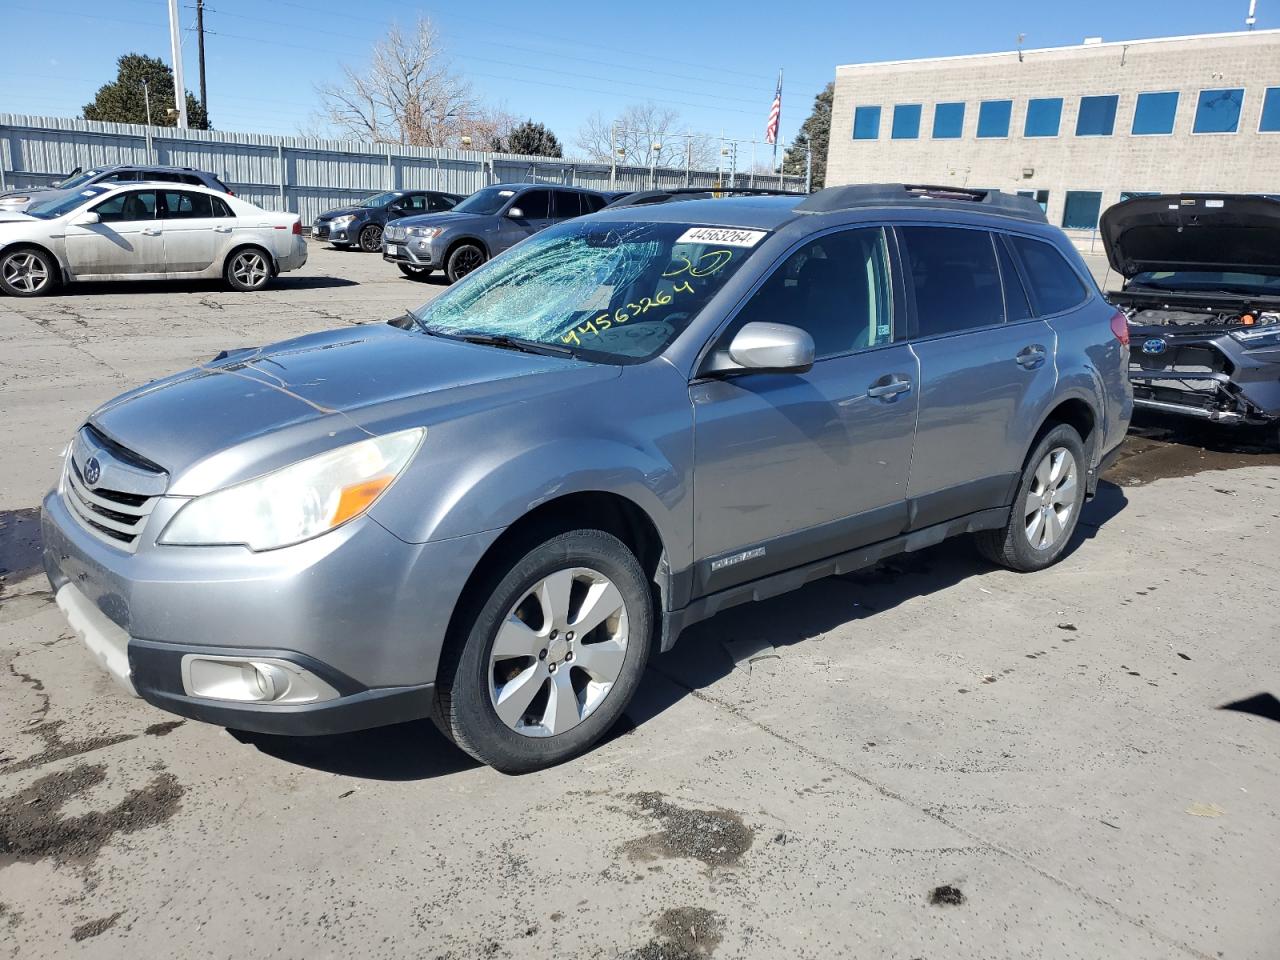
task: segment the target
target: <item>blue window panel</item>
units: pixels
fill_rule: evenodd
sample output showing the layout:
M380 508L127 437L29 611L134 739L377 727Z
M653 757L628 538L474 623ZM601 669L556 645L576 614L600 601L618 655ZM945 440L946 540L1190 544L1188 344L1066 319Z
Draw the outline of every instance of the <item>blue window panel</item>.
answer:
M1024 131L1024 137L1056 137L1059 132L1063 102L1062 98L1029 99Z
M934 139L960 139L963 132L965 105L962 101L935 104L932 135Z
M1153 196L1157 196L1158 194L1154 192L1142 191L1122 191L1120 194L1120 203L1130 199Z
M1131 132L1135 135L1154 135L1171 134L1174 128L1179 96L1178 92L1151 92L1138 94Z
M1006 138L1009 134L1009 130L1012 106L1012 100L983 101L980 105L977 133L978 138Z
M1235 133L1238 128L1244 93L1243 88L1227 88L1229 89L1202 90L1199 95L1193 130L1196 134L1204 133Z
M1272 87L1265 91L1264 99L1259 130L1263 132L1280 132L1280 87Z
M1118 95L1103 95L1082 97L1076 127L1076 136L1111 136L1113 132L1118 101Z
M899 104L894 107L891 135L891 139L917 139L919 135L922 108L921 104Z
M855 110L852 137L856 140L878 140L881 117L881 106L857 106Z
M1102 193L1087 191L1066 191L1062 225L1064 228L1085 229L1094 229L1097 225L1100 212Z

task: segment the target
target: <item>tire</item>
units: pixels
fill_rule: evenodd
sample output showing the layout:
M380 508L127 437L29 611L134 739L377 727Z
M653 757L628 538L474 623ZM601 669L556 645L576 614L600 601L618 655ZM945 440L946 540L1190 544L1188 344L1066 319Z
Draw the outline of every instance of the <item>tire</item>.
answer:
M362 229L359 235L358 242L361 250L372 253L380 251L381 247L383 228L376 224L369 224Z
M224 266L224 280L234 291L251 292L263 289L271 282L273 270L270 256L262 248L247 247L234 250Z
M414 280L425 280L432 272L432 268L415 266L398 262L397 267L404 276Z
M37 248L27 247L7 251L0 259L0 289L12 297L33 297L47 295L57 286L59 277L56 264L51 256Z
M525 773L558 764L587 751L614 725L633 696L647 662L654 632L654 606L649 582L634 555L618 538L599 530L580 529L556 535L532 547L473 594L469 611L463 611L443 654L438 675L434 718L444 733L471 756L505 773ZM585 634L571 628L595 617L603 618Z
M483 249L474 243L463 243L452 250L447 257L445 268L446 275L450 283L456 282L481 265L488 259Z
M1009 520L1003 528L980 532L974 536L980 553L994 563L1019 572L1030 572L1043 569L1058 561L1075 531L1084 501L1088 464L1082 440L1074 428L1058 424L1038 442L1028 459L1016 492Z

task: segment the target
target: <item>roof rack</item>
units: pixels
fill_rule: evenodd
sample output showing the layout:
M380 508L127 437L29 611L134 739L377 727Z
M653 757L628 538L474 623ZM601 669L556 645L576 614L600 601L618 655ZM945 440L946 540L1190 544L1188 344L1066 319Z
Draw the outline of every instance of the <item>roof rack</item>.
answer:
M1034 198L1009 194L995 189L978 189L949 186L902 184L856 184L830 187L813 194L797 205L796 210L817 213L865 207L926 203L930 206L957 209L978 207L980 212L1039 222L1047 222L1044 212Z

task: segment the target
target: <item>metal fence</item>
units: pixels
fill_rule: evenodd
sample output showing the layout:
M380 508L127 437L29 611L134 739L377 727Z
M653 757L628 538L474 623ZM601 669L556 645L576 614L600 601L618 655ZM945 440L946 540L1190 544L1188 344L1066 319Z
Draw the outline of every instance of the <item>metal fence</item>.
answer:
M618 190L679 187L752 186L804 191L804 178L666 167L651 168L442 148L423 148L297 137L168 128L0 113L0 189L48 185L75 169L117 163L146 163L194 167L216 174L240 196L262 207L299 213L306 224L320 213L378 191L394 189L436 189L465 195L488 184L507 182L541 182Z

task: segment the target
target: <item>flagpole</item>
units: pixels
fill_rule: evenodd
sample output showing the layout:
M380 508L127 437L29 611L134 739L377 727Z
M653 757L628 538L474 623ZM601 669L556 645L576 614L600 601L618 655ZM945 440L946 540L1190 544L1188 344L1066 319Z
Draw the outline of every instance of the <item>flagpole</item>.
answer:
M781 67L779 71L778 90L779 109L778 128L778 134L774 136L773 151L773 165L777 170L778 164L777 160L778 144L780 138L781 110L781 96L783 80L783 70Z

